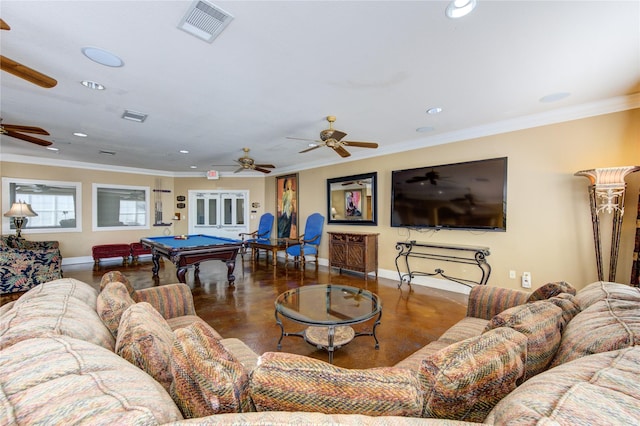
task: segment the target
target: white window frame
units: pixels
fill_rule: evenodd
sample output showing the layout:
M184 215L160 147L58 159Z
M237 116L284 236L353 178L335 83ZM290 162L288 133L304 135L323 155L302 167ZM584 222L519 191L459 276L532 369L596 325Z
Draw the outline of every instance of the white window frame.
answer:
M150 229L150 218L151 214L150 207L150 187L141 186L116 185L112 184L92 183L92 231L116 231L139 230L143 230ZM99 209L98 202L98 189L132 190L139 191L144 191L145 197L145 219L143 225L127 225L105 226L98 226L98 213Z
M28 234L57 233L78 232L82 232L82 186L81 182L74 182L27 179L8 177L2 177L2 213L7 212L11 207L12 199L11 184L44 185L49 186L67 186L75 188L75 216L76 222L74 227L63 227L59 226L53 227L49 227L29 228L28 223L22 230ZM2 233L6 235L15 233L15 229L10 228L14 218L2 216ZM14 198L15 201L19 201Z

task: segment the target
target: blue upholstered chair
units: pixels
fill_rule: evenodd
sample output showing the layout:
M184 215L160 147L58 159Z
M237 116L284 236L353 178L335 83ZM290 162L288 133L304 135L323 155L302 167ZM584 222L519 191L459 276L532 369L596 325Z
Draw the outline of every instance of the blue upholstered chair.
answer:
M270 213L264 213L261 217L259 223L258 230L248 233L240 233L239 235L242 239L243 244L242 246L241 255L245 254L250 243L259 240L266 240L270 239L274 221L274 216Z
M307 256L315 256L316 269L318 264L317 260L319 247L321 240L324 222L324 217L319 213L314 213L308 217L305 224L304 234L300 235L298 239L299 244L289 246L286 251L286 261L289 262L289 256L293 256L293 260L297 263L300 258L302 262L302 268L304 268Z

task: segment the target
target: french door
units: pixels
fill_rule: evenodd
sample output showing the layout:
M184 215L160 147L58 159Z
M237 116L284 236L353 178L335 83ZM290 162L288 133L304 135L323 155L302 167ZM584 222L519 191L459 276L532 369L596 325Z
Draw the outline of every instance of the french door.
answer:
M203 191L189 190L189 234L203 234L238 239L239 233L248 232L249 221L247 205L249 195L249 191Z

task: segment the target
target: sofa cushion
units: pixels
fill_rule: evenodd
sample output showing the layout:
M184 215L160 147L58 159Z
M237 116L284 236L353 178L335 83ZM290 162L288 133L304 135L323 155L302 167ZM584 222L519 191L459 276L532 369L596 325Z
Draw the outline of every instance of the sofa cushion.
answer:
M416 372L406 369L393 367L364 369L348 369L337 367L326 362L295 354L268 352L262 355L250 378L250 390L252 399L258 411L295 411L312 412L317 411L327 414L360 414L372 416L405 416L420 417L423 405L423 398Z
M160 424L181 419L181 414L166 391L148 375L119 357L111 351L93 344L65 336L27 339L3 350L0 359L0 424L54 424L61 425L80 424L107 425Z
M0 316L0 350L26 339L37 337L64 335L87 341L112 350L114 349L115 341L110 331L102 322L96 311L96 304L97 294L96 290L87 284L71 278L63 278L42 284L30 290L15 301L11 308Z
M214 329L209 326L199 317L195 315L186 315L182 316L165 319L173 331L181 328L185 328L195 323L201 323L206 325L210 328L210 332L214 334L217 339L222 339L222 336Z
M618 283L599 281L590 284L585 287L576 294L576 301L582 310L584 310L593 304L601 300L612 299L632 301L640 303L640 288Z
M487 331L503 327L509 327L527 336L526 366L524 380L529 378L545 370L551 362L559 347L565 322L561 308L547 301L537 301L508 309L494 317L486 326Z
M558 295L562 293L568 293L574 295L576 294L576 289L570 284L564 281L560 281L556 282L551 282L543 285L532 292L527 301L530 302L541 300L545 300Z
M560 347L551 365L556 366L587 355L615 350L640 344L640 301L613 299L606 299L594 303L574 317L564 331Z
M463 340L480 335L486 328L488 320L474 317L464 317L446 331L443 335L438 338L438 341L449 344L456 343Z
M502 400L489 415L485 422L492 424L548 425L636 425L640 416L640 380L640 345L619 350L584 357L549 370L527 381Z
M196 322L189 327L176 330L171 355L171 372L174 379L170 389L170 393L186 418L202 417L220 413L253 411L248 388L248 373L241 363L228 351L210 331L210 328Z
M511 328L502 327L451 345L423 360L420 369L420 378L425 394L425 406L423 417L431 417L482 422L494 405L515 388L524 374L527 337Z
M118 328L122 314L126 309L136 302L131 298L126 286L122 283L116 281L107 283L97 297L97 312L104 324L110 331L114 337L117 337Z
M122 357L146 372L159 382L168 391L172 381L170 366L170 358L174 337L174 333L161 315L149 304L145 302L140 302L129 307L122 315L118 331L115 351Z

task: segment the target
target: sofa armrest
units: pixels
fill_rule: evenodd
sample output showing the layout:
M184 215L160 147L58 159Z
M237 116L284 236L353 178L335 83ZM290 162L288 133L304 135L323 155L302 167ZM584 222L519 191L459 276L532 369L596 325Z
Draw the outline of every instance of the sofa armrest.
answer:
M509 308L524 304L528 301L530 293L518 290L481 285L477 285L472 288L468 298L467 316L489 320L499 313Z
M136 302L148 302L166 319L189 315L196 315L191 289L185 284L179 283L171 284L137 290L135 292L135 298Z

